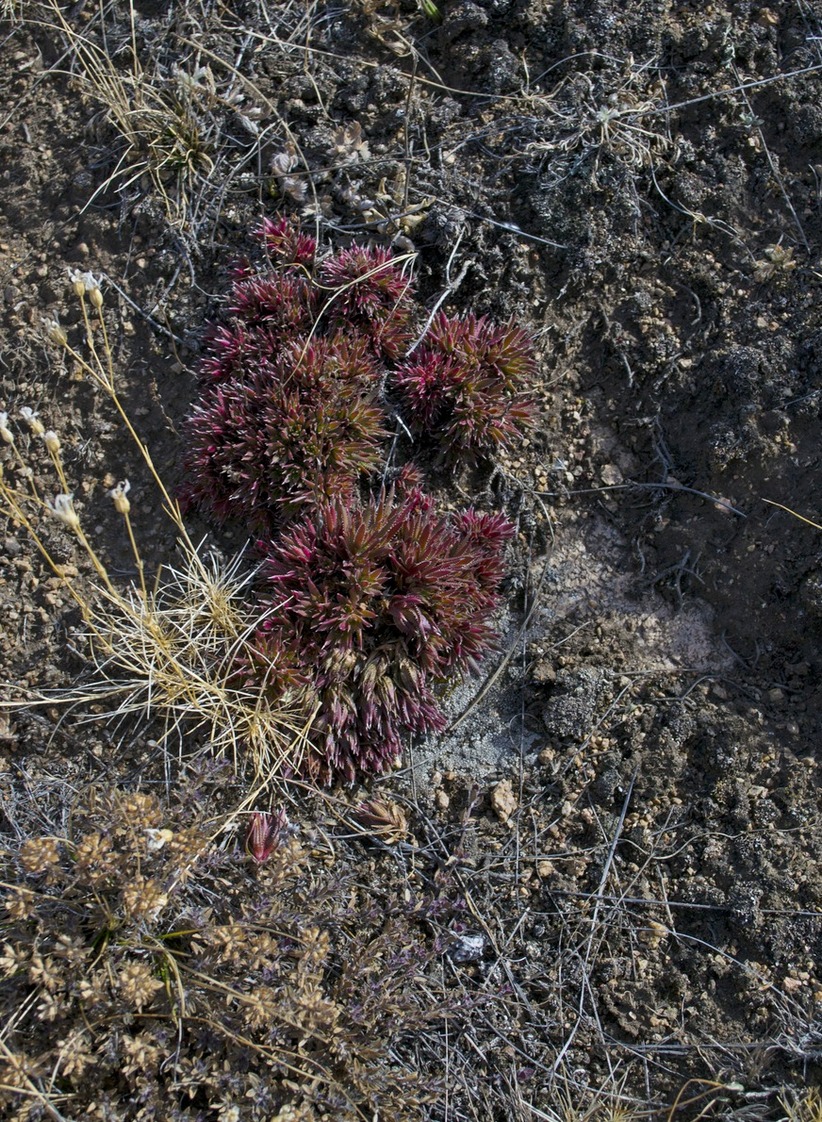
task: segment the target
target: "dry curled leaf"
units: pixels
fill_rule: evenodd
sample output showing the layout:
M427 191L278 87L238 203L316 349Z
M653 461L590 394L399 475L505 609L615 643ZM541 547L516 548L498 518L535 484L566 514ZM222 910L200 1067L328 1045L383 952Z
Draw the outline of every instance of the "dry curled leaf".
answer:
M408 835L408 823L405 813L398 804L388 800L372 799L363 802L355 809L353 816L359 825L374 836L389 844L395 844L403 840Z
M361 124L355 120L346 125L341 125L333 132L332 145L329 155L345 162L365 161L371 157L368 143L364 136Z

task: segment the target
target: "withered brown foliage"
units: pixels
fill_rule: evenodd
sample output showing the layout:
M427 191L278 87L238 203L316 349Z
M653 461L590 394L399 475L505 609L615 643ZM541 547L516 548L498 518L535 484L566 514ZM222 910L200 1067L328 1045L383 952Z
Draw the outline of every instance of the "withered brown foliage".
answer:
M409 1040L441 1025L448 1013L431 994L438 986L439 948L426 921L433 904L398 891L378 907L356 891L350 873L337 870L333 848L316 849L313 838L288 827L264 863L253 862L242 844L244 817L228 833L190 809L197 804L180 791L168 803L151 792L88 790L73 810L70 829L56 836L30 837L6 858L0 970L3 1016L10 1014L0 1053L0 1113L16 1122L50 1116L111 1120L347 1120L420 1118L423 1105L438 1100L436 1083L414 1071Z

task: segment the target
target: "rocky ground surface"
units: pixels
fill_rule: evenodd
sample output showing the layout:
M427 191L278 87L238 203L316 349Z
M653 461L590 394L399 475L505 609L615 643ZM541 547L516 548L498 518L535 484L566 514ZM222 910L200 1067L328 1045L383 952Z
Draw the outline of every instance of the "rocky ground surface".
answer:
M262 214L298 214L334 246L359 239L413 253L424 302L519 321L534 333L539 354L538 421L521 447L485 471L437 482L456 501L492 501L518 524L499 654L449 698L449 731L409 750L402 769L373 788L403 804L418 846L437 838L471 903L461 971L510 998L481 1054L462 1055L461 1078L484 1089L431 1107L430 1118L546 1119L605 1093L658 1118L784 1119L792 1096L819 1080L822 1051L822 900L820 812L822 533L820 495L822 160L822 10L806 0L773 4L515 0L442 0L437 9L354 0L342 5L136 3L128 4L7 4L0 39L0 405L13 418L27 405L60 433L77 500L111 571L129 581L129 546L105 492L124 476L131 480L135 531L152 566L172 556L175 538L108 403L43 340L43 319L77 325L68 269L94 271L118 320L114 347L124 403L170 487L179 480L180 428L196 392L197 349L250 230ZM0 716L6 830L12 834L64 818L85 783L163 783L151 729L79 724L82 714L47 705ZM65 685L84 673L75 606L19 525L0 526L0 663L13 695ZM60 563L88 569L58 525L43 530ZM105 51L120 88L90 63L82 38Z

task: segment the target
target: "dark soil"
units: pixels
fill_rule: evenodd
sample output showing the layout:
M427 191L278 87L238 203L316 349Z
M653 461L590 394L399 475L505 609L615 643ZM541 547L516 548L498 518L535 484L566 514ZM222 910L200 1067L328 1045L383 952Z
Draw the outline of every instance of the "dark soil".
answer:
M408 748L407 768L377 786L408 803L418 841L433 829L451 851L487 942L471 970L506 983L518 1010L476 1068L487 1108L458 1095L430 1118L556 1118L559 1088L619 1087L626 1100L663 1118L784 1119L784 1099L822 1076L822 897L819 774L822 725L822 530L796 516L820 522L822 151L822 8L804 0L774 4L511 0L443 0L437 21L408 1L318 6L157 4L135 3L134 40L148 80L175 89L196 122L202 146L155 176L82 76L48 5L13 5L0 29L0 406L12 416L28 405L60 432L81 503L112 571L129 580L129 551L105 492L121 477L132 481L136 530L153 565L174 550L141 468L101 396L58 364L38 327L44 316L76 323L67 269L93 270L121 321L115 350L127 408L169 485L179 482L179 429L195 395L198 341L261 214L299 214L330 245L366 240L417 253L416 276L426 304L517 320L534 332L540 357L539 421L519 449L483 473L433 481L455 500L501 505L519 526L506 620L509 655L488 694L440 740ZM1 729L8 820L51 821L90 777L127 785L164 777L143 732L80 725L49 706L11 711ZM0 527L1 671L12 689L61 687L85 671L71 641L77 611L19 526ZM66 22L130 66L128 4L63 6ZM66 563L82 564L56 526L48 541ZM484 685L473 680L451 699L456 718Z

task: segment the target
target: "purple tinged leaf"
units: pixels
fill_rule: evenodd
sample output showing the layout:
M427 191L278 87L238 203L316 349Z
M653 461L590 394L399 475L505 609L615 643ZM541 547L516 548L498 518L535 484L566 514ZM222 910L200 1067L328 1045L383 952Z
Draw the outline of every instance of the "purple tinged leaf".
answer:
M287 818L284 810L280 809L275 813L270 812L256 811L252 813L246 840L246 849L258 865L267 860L278 846L282 832L287 824Z

